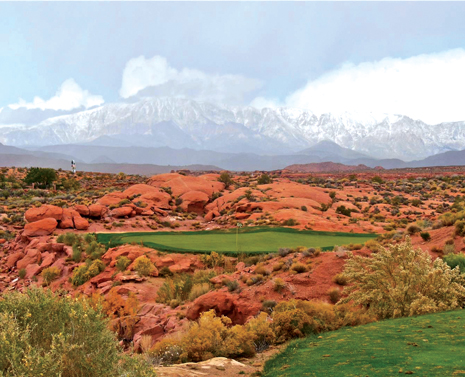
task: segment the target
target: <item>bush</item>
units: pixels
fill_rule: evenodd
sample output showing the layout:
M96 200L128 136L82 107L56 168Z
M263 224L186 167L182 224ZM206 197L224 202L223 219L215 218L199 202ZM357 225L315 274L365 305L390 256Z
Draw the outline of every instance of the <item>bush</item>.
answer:
M56 279L61 273L60 269L56 267L50 267L44 269L41 274L43 281L45 285L49 285L52 281Z
M259 185L268 184L272 183L272 181L269 175L265 173L259 177L259 178L257 182Z
M23 268L19 270L18 273L20 279L24 279L26 275L26 273L27 273L25 268Z
M153 263L144 255L139 257L134 261L134 270L141 276L149 276L155 269L155 267Z
M155 376L154 370L138 358L132 358L122 353L113 333L107 328L108 322L99 308L94 309L86 301L60 296L50 291L32 287L23 293L13 292L5 294L0 302L0 369L1 375L29 377L44 376L86 376L90 377L111 376Z
M454 225L455 227L455 235L458 236L465 236L465 220L457 220Z
M226 285L228 289L229 292L233 292L239 289L239 282L236 280L228 280L226 283Z
M465 255L463 254L456 254L450 253L452 254L445 255L443 259L451 269L453 269L458 266L461 273L465 273Z
M342 273L335 275L333 278L334 283L338 284L339 285L343 286L347 285L347 277L343 274Z
M408 226L407 229L406 228L408 234L413 235L421 231L421 228L418 226L414 224L412 224Z
M194 284L191 276L187 274L183 274L172 277L174 278L167 278L163 284L160 288L157 293L157 297L156 301L160 303L170 304L174 300L180 303L188 299Z
M255 348L256 352L261 352L267 349L271 345L275 343L276 337L274 332L272 328L271 322L267 314L262 311L258 316L248 321L246 325L246 329L252 338ZM272 301L267 302L274 303L276 306L276 302Z
M125 271L130 264L131 264L131 260L128 257L124 256L119 256L116 261L115 267L116 267L118 271Z
M442 260L438 258L433 262L428 253L421 250L413 248L409 237L407 237L407 242L383 248L377 253L369 257L355 256L349 253L349 258L344 267L344 275L348 280L349 286L344 290L348 297L342 300L342 303L351 301L355 304L367 308L369 313L375 315L381 319L416 315L454 309L462 306L465 302L465 290L459 270L453 270Z
M208 283L201 283L193 285L188 297L189 301L193 301L197 298L207 293L211 290L211 285Z
M92 278L96 276L105 269L104 263L100 260L91 261L88 259L86 263L74 269L71 279L72 284L76 286L80 286Z
M279 278L275 278L277 279L274 279L274 290L279 293L286 287L286 284L283 279Z
M220 174L220 178L219 176L218 181L223 183L224 184L226 189L234 183L234 182L231 177L231 175L227 172L223 172Z
M331 288L328 292L329 298L330 296L330 301L334 304L336 304L340 299L341 293L339 289L337 288Z
M421 238L425 241L429 241L431 238L431 237L429 232L421 232L420 234Z
M296 272L297 273L302 273L307 271L307 266L301 263L297 262L298 263L294 263L291 267L291 270Z

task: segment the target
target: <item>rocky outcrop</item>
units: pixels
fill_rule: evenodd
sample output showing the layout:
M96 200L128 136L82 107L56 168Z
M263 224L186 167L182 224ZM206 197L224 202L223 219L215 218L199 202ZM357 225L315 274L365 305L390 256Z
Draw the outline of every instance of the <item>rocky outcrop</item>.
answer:
M242 299L230 293L222 291L212 291L196 299L189 308L187 312L186 317L191 320L195 320L199 318L201 313L209 310L214 309L217 315L223 315L228 317L232 320L234 324L244 324L248 318L259 313L261 307L260 303Z
M31 208L26 211L25 216L26 221L30 222L34 222L48 218L53 218L58 221L62 220L63 213L63 209L61 207L50 205L42 205L38 207Z
M187 212L194 212L199 214L203 214L205 205L209 202L209 196L203 192L199 191L191 191L186 193L181 196L182 201L181 206L182 209Z
M33 237L40 236L49 235L53 233L59 224L55 218L47 218L41 220L26 224L24 228L23 236Z
M128 206L126 206L122 207L113 209L110 213L111 217L118 218L129 217L134 212L132 211L136 212L132 208Z

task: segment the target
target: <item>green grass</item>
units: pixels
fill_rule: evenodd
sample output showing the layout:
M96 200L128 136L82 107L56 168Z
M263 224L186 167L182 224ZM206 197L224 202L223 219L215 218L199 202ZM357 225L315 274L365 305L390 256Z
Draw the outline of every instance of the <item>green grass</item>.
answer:
M388 320L357 327L341 329L337 331L320 334L323 339L318 339L318 335L291 342L285 350L266 363L264 377L325 376L329 377L360 376L392 376L412 373L418 376L448 376L465 375L465 312L460 310L414 317Z
M229 255L235 255L239 252L249 254L277 252L280 247L286 247L293 248L298 246L315 247L320 247L324 250L330 250L336 245L343 245L353 243L364 243L368 240L375 238L377 234L362 234L312 231L300 231L289 228L247 228L239 231L238 238L235 229L187 232L149 232L111 233L101 233L97 235L98 241L111 247L128 243L142 243L146 246L165 251L200 253L208 253L212 251L220 252ZM238 241L236 247L236 237Z

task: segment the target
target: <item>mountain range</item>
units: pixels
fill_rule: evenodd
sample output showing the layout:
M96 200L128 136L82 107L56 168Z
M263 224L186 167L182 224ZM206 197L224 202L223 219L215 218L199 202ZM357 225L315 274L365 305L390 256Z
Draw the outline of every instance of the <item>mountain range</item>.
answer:
M153 148L164 147L226 153L255 154L264 156L267 161L273 156L306 155L305 151L324 141L330 141L344 148L346 155L339 157L349 159L363 158L386 159L398 159L406 161L420 160L436 154L465 149L465 122L449 122L433 125L401 115L373 114L330 113L318 115L304 109L280 108L274 109L266 108L260 110L249 106L241 107L222 106L185 99L171 98L149 98L130 103L118 103L106 104L92 109L69 114L46 117L50 114L36 114L37 123L32 122L34 117L22 115L15 123L14 113L2 111L0 117L0 143L24 147L76 144L103 147L138 147ZM15 124L5 124L6 120Z

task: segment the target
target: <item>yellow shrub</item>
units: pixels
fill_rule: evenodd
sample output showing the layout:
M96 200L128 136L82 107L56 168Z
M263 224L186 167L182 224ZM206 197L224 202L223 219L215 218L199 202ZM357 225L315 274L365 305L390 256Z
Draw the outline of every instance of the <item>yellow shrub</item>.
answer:
M272 328L272 323L268 316L265 312L261 312L257 317L252 319L246 324L246 328L253 339L254 343L258 346L265 344L270 345L274 343L276 339L275 333Z
M133 268L140 276L147 276L151 274L155 269L155 267L151 261L145 255L139 257L135 260Z
M41 274L42 277L45 285L48 285L54 280L61 274L61 270L57 267L51 267L44 269Z
M228 358L242 357L250 357L255 355L255 348L254 339L250 335L246 327L240 325L236 325L229 329L228 329L226 338L224 341L224 351Z

